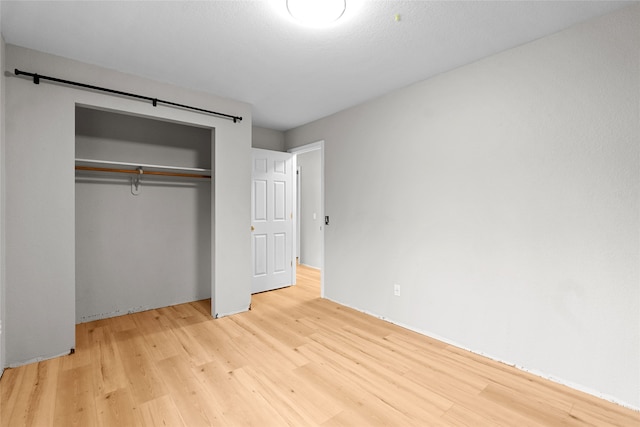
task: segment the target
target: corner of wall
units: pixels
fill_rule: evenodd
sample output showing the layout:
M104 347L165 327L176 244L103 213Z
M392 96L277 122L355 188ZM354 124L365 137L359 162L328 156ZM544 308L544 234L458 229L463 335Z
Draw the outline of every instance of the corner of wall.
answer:
M4 223L5 217L4 213L5 199L5 193L4 189L5 181L4 176L5 170L4 166L5 128L4 108L5 104L5 78L3 73L0 77L0 378L5 368L5 336L3 328L5 324L5 260L5 230ZM0 4L0 71L4 69L4 60L5 44L1 29L1 1Z

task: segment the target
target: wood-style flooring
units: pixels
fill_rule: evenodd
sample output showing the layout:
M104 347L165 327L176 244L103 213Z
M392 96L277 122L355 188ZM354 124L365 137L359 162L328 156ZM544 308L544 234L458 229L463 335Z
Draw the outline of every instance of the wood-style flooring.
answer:
M6 370L0 382L0 426L225 426L374 426L383 425L406 426L640 426L640 413L624 408L537 377L319 298L319 272L300 266L297 286L252 296L252 311L215 320L210 317L210 301L206 300L76 325L77 349L73 355Z

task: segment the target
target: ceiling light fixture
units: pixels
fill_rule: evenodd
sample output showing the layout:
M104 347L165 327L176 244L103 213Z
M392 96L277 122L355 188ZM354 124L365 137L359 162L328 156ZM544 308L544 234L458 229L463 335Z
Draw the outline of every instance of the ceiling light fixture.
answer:
M298 21L305 25L315 27L320 27L329 25L338 20L345 13L346 7L346 0L286 0L287 8L290 15Z

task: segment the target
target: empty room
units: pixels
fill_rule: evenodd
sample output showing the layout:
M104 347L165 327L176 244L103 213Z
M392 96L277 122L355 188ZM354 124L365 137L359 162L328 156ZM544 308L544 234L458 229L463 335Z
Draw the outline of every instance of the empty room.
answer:
M380 1L358 0L154 1L0 1L0 426L640 426L640 1Z

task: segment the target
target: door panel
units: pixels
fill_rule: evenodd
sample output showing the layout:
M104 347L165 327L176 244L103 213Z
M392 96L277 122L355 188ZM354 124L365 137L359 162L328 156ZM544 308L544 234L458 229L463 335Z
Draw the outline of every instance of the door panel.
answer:
M282 233L274 234L274 273L281 273L285 272L286 268L286 234Z
M264 235L258 235L254 234L254 275L265 275L267 272L267 236L263 234Z
M254 183L255 196L254 203L254 219L259 220L265 221L267 217L267 181L263 180L255 180Z
M292 212L293 190L293 163L292 154L258 149L252 149L253 170L252 175L252 236L253 270L252 293L260 292L290 285L294 283L295 271L293 260L293 216Z
M286 188L286 183L281 181L274 181L274 203L275 207L274 212L274 221L282 221L286 220L286 203L287 199L285 194Z

